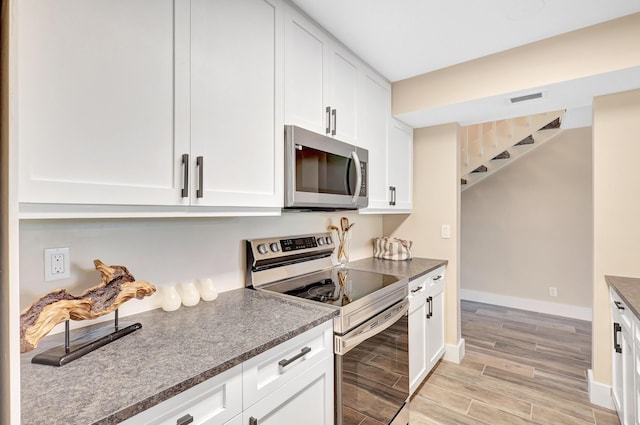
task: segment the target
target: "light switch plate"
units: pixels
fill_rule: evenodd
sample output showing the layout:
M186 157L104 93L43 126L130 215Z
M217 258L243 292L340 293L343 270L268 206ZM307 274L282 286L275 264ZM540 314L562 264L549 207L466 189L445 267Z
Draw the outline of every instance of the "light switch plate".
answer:
M52 248L44 250L44 267L45 281L52 281L70 278L70 259L69 248Z
M449 239L451 236L451 232L450 225L446 224L443 224L441 227L441 238L445 239Z

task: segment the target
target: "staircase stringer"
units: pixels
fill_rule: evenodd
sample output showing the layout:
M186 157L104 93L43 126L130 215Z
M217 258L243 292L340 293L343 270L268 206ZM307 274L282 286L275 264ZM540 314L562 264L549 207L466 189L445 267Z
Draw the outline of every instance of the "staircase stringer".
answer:
M494 157L545 125L562 116L563 111L553 111L525 117L520 117L462 127L461 136L460 176L464 177L479 166L484 165Z

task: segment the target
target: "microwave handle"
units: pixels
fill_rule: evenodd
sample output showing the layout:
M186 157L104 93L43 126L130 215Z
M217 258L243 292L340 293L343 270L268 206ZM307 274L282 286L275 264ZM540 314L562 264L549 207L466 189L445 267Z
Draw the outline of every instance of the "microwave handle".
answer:
M354 195L352 199L352 203L357 204L358 198L359 198L362 181L362 175L361 164L358 156L356 151L352 151L351 156L354 160L356 171L356 183L354 189Z

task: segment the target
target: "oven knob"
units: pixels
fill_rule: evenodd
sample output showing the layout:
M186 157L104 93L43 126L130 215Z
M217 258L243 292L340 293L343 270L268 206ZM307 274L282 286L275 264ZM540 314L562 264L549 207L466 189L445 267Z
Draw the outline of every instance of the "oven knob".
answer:
M270 244L270 248L272 252L278 252L280 249L278 243L274 242Z
M327 236L325 239L327 244L329 245L333 243L332 237L331 236Z
M317 237L317 242L319 246L321 246L325 244L325 241L323 237L319 237L318 239Z
M267 254L268 251L267 244L263 244L265 243L258 245L257 249L260 254Z

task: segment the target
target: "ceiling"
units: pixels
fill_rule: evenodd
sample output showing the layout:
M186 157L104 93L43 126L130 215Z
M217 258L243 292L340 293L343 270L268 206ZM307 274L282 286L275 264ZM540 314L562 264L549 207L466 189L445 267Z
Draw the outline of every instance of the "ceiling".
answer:
M435 1L419 0L291 0L299 7L342 42L355 53L389 80L393 82L453 65L630 14L640 12L640 0L488 0L480 1L458 0ZM554 102L548 110L563 108L583 108L582 116L588 115L592 96L617 91L630 85L640 87L640 68L627 75L628 83L622 84L619 75L549 88L542 88L552 95ZM454 106L432 113L401 117L409 124L415 127L455 121L465 124L503 118L504 113L485 109L492 104L500 106L504 103L502 99L485 99L479 104ZM524 105L518 113L526 114L539 112L543 105L538 104L530 112Z

